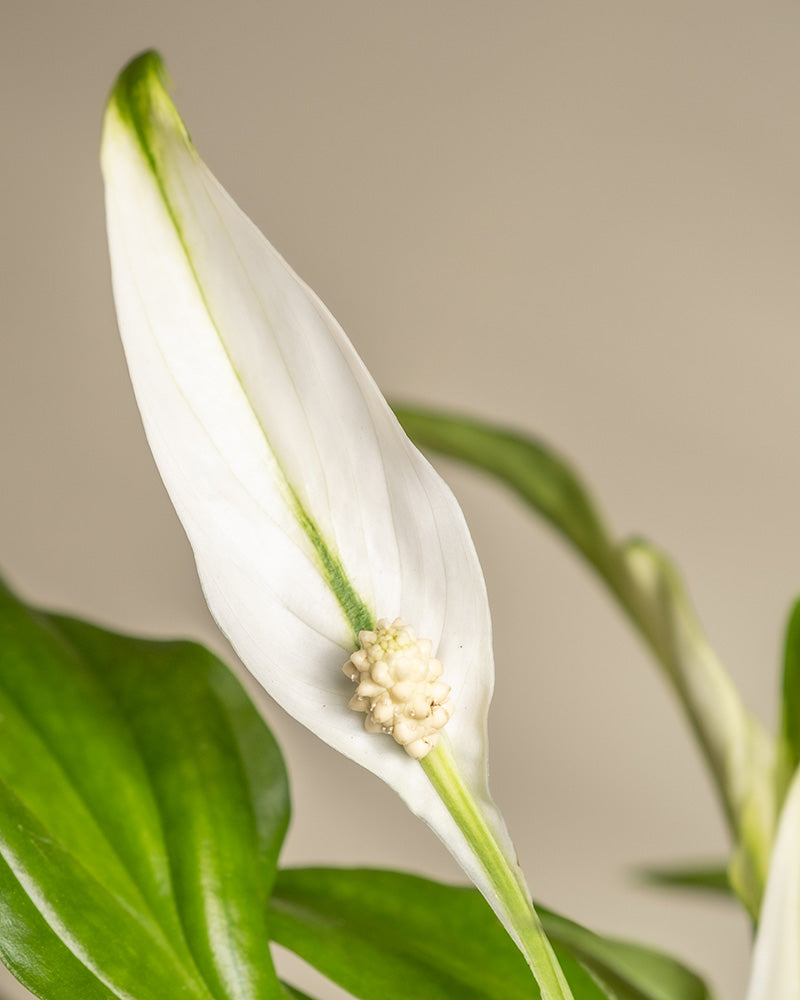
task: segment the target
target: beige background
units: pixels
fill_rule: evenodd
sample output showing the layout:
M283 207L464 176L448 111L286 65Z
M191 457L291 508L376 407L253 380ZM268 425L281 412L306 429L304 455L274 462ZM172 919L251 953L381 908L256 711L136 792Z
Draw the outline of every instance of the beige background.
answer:
M223 182L339 317L388 395L467 410L536 431L564 449L589 476L618 530L648 533L680 560L713 640L752 706L768 722L774 717L781 631L790 600L800 588L800 500L798 234L800 7L790 2L414 2L161 2L0 0L2 266L0 563L28 597L146 634L191 634L225 651L200 596L187 546L146 449L117 340L108 280L97 150L103 98L121 64L146 45L162 49L197 146ZM733 908L642 889L630 877L637 864L719 856L726 840L688 733L654 668L582 566L499 490L456 468L444 467L471 523L493 601L498 669L493 716L493 783L536 895L593 927L662 944L709 972L724 998L741 999L746 976L748 929ZM296 805L286 862L370 863L459 878L444 850L389 792L269 706L267 711L288 756ZM300 980L322 999L342 996L310 974Z

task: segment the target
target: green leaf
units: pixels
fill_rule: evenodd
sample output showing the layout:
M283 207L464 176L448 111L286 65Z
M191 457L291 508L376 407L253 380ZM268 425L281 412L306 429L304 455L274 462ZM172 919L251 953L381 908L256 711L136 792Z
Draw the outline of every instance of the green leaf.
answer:
M471 888L448 886L398 872L362 869L300 869L280 871L268 912L271 938L293 951L361 1000L451 1000L454 996L462 1000L537 1000L540 994L523 959L480 894ZM711 996L698 978L668 958L650 950L602 938L537 906L576 1000L706 1000Z
M727 867L723 864L713 865L690 867L679 866L673 867L661 867L642 869L639 873L644 882L661 887L702 891L729 897L732 892Z
M509 1000L539 1000L541 995L527 963L477 890L448 887L413 876L377 870L300 869L280 871L270 904L269 921L271 939L292 951L361 1000L452 1000L482 1000L499 997ZM558 958L576 1000L605 1000L605 994L573 959L556 948Z
M800 761L800 599L793 606L787 627L785 640L782 687L782 754L781 767L779 775L779 794L782 801Z
M643 869L638 873L644 882L663 887L699 891L730 897L732 892L727 866L723 863L706 865L688 866L658 867Z
M540 442L519 434L468 419L404 407L394 407L401 424L417 444L486 471L516 492L532 509L549 521L595 570L650 649L678 697L711 771L736 847L730 873L737 892L753 915L757 913L765 880L777 809L774 792L775 741L745 708L738 693L705 636L679 574L669 559L654 546L640 539L616 540L608 531L589 492L563 458Z
M594 501L576 473L563 458L536 439L465 418L399 406L392 407L406 432L419 446L467 463L501 480L550 523L587 558L602 575L613 574L614 547Z
M162 1000L165 996L201 1000L251 1000L284 996L266 947L264 913L288 816L288 792L281 757L271 734L225 666L202 647L187 643L156 643L120 636L79 622L34 611L0 587L0 954L17 978L44 1000L128 998Z
M552 912L544 911L541 916L548 936L570 952L597 977L617 1000L710 1000L712 994L700 978L673 959L653 949L628 942L600 936Z

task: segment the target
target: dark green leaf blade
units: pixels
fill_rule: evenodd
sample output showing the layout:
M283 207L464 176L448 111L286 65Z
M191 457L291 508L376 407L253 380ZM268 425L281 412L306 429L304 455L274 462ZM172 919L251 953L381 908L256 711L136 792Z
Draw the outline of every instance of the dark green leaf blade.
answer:
M261 997L266 989L275 989L274 971L265 959L263 916L288 815L268 828L265 820L275 797L274 779L265 785L268 774L285 775L277 745L239 687L219 661L204 648L187 642L156 643L113 635L83 623L61 618L54 619L59 629L82 654L90 669L105 683L125 717L145 763L162 820L178 907L194 959L216 993L233 998ZM248 776L227 704L218 697L221 691L231 700L244 735L251 772ZM269 796L266 806L257 802L263 787ZM106 671L112 657L116 669Z
M48 619L26 607L0 585L0 775L44 826L57 828L58 839L76 856L84 859L97 879L138 907L142 895L162 925L172 932L179 930L179 918L162 887L169 882L169 861L163 850L158 813L139 754L108 693L96 683L75 650L57 633Z
M0 587L0 777L8 794L0 797L2 841L0 928L4 961L37 995L53 1000L69 997L63 983L71 977L82 985L73 995L100 1000L114 996L249 1000L283 996L265 941L264 909L288 817L286 775L273 737L227 669L207 651L188 643L149 643L33 611ZM115 967L125 948L112 948L113 931L127 920L139 928L138 960ZM76 901L94 886L93 922ZM141 982L143 953L153 976L150 986ZM12 846L13 823L29 832Z
M0 959L26 988L35 995L53 1000L114 1000L116 994L106 987L88 967L62 943L39 912L5 861L0 858L0 893L3 903L0 907ZM52 973L54 967L60 971L56 978Z
M35 819L4 782L0 780L0 853L3 863L27 898L67 949L117 997L135 996L139 1000L159 1000L165 995L184 997L188 1000L208 1000L210 995L196 971L182 962L153 918L145 911L132 911L126 902L105 887ZM30 966L30 956L21 955L17 961Z
M445 1000L454 996L470 1000L539 998L539 992L523 959L479 893L473 889L443 885L403 873L376 870L302 869L280 871L270 906L271 938L293 951L361 1000L403 1000L413 994L419 1000ZM699 978L659 953L600 937L556 915L537 907L577 1000L611 997L621 1000L707 1000L711 996Z

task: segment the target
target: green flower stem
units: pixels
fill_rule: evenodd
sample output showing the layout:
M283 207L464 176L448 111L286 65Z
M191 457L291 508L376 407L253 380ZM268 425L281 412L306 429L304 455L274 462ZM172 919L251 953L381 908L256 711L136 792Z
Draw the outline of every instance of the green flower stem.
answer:
M509 917L516 934L516 942L524 955L540 988L542 1000L575 1000L532 903L518 868L506 856L473 796L467 787L453 757L448 741L445 736L436 748L420 762L428 778L469 844L475 856L487 874Z

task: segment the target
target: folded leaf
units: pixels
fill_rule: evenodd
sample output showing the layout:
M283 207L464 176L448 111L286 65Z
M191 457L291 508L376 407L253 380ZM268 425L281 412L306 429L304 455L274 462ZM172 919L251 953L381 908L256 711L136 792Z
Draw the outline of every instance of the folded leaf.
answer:
M652 651L679 698L713 776L737 848L730 871L734 888L752 914L757 914L774 830L776 804L773 792L775 761L774 741L742 703L741 698L705 636L678 573L667 557L647 542L637 539L617 542L608 531L587 489L566 462L540 441L472 420L410 407L394 407L403 426L417 444L482 469L512 488L529 506L546 518L597 572Z
M472 889L448 886L404 873L369 869L294 869L280 871L268 912L271 938L291 950L362 1000L450 1000L454 997L464 1000L535 1000L539 995L523 963L485 901ZM576 1000L709 1000L711 995L700 979L671 959L649 949L599 937L576 924L536 906Z
M0 589L0 887L0 953L19 980L44 1000L187 997L193 1000L262 1000L283 995L264 942L264 909L289 815L286 779L277 745L236 681L210 652L189 643L151 643L28 609L5 589Z

